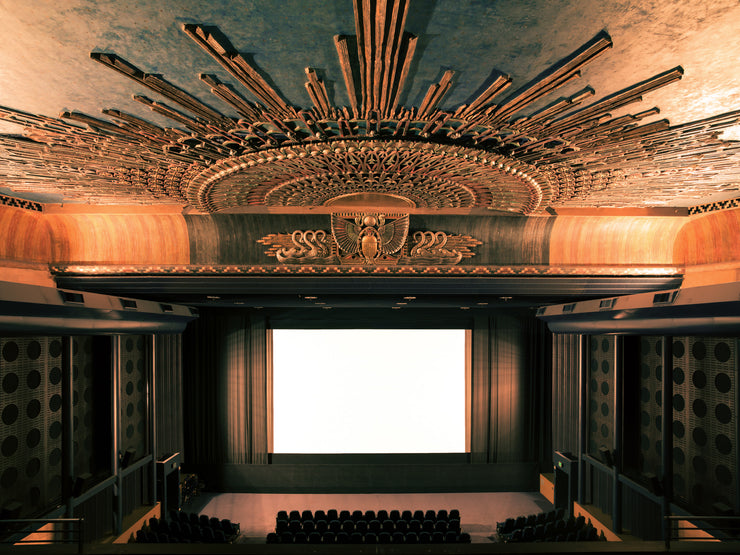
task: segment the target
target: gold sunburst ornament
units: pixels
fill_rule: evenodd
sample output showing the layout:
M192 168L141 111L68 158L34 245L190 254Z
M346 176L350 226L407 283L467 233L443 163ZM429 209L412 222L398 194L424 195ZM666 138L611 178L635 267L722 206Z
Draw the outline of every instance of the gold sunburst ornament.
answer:
M512 79L498 72L467 104L444 109L444 100L455 78L451 69L430 87L418 107L398 104L409 77L418 39L405 29L410 0L354 0L355 37L340 35L333 37L350 106L334 106L316 70L306 67L306 89L313 107L294 107L215 27L185 24L182 30L217 61L251 96L210 74L199 75L214 95L232 107L239 117L225 115L158 74L147 73L113 53L93 52L90 57L156 93L156 98L138 94L133 99L173 122L173 127L161 127L117 109L103 110L109 121L73 111L51 118L0 107L0 119L21 125L25 136L0 135L0 171L4 185L15 191L48 192L91 203L180 203L202 213L287 206L331 206L335 200L359 193L392 195L422 210L481 208L523 214L539 214L549 207L608 206L640 206L675 203L678 185L685 200L733 191L740 180L740 142L719 140L719 132L740 123L739 110L673 127L665 120L640 123L658 112L657 107L623 115L623 108L639 101L647 93L680 80L684 70L678 66L588 104L595 91L588 86L567 97L551 97L556 90L578 78L582 70L613 45L604 31L523 86L511 91Z

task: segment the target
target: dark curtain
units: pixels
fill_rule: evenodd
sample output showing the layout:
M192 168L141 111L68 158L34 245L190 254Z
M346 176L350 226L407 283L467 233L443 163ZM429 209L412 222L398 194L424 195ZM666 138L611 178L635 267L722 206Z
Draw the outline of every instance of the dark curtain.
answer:
M163 460L174 453L182 452L184 448L183 419L182 354L182 337L178 334L163 334L154 336L155 346L155 386L156 438L157 460Z
M553 375L552 384L552 446L555 451L578 453L579 423L579 366L581 355L581 345L580 336L576 334L555 334L552 340L553 349L552 356Z
M471 409L471 460L475 463L541 462L545 456L549 458L550 444L550 431L546 423L550 408L550 383L548 356L549 344L548 331L528 312L509 311L475 319L472 336Z
M190 325L184 335L185 402L184 406L187 462L197 464L267 464L271 439L272 411L271 356L265 319L248 311L202 311L199 319Z

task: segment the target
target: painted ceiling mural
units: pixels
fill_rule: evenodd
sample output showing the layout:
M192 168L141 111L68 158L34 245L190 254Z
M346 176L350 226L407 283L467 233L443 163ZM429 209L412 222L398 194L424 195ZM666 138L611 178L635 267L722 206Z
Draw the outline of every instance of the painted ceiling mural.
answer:
M109 204L177 203L192 211L207 213L294 207L344 210L370 204L397 212L407 210L479 209L529 215L560 207L602 207L689 206L720 195L740 197L740 142L723 139L721 133L740 123L740 110L728 111L699 120L675 125L655 117L659 108L639 105L645 94L675 84L685 72L682 67L663 68L651 77L610 92L597 91L586 83L573 93L561 94L614 45L606 30L585 39L582 45L525 83L494 69L463 104L444 103L457 78L455 68L446 68L412 105L404 101L423 43L406 28L410 0L353 0L354 33L314 38L333 44L341 75L330 75L320 68L305 66L305 89L309 103L293 105L270 75L270 67L260 67L246 53L253 45L235 44L216 26L193 23L181 25L191 47L207 52L218 71L198 73L198 78L235 116L215 107L167 77L165 59L162 73L146 71L152 60L128 60L110 51L92 51L91 59L132 80L133 100L157 114L150 120L118 108L103 108L103 117L66 109L58 119L0 106L0 121L18 126L18 132L0 135L0 185L12 191L57 194L70 201ZM346 105L336 102L330 88L343 86ZM428 37L426 41L446 41L451 37Z

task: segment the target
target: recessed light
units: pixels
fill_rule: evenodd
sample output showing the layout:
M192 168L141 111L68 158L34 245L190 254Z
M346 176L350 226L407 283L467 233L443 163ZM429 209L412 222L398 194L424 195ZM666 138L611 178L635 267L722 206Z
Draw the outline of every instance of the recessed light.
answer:
M322 309L330 309L333 307L329 306L322 306Z
M409 303L404 302L400 302L400 301L395 304L400 305L406 305Z
M212 295L207 295L206 298L210 300L219 300L221 298L220 296Z
M393 306L390 308L398 310L402 307L398 306Z
M475 303L479 306L487 306L488 304L488 302L477 302L479 303Z
M408 301L410 300L414 300L417 298L414 296L406 296L402 298L405 298L403 299Z
M468 310L471 308L467 306L461 306L460 309L463 310Z
M309 300L315 300L319 297L315 296L305 296L304 299Z
M324 305L327 303L320 301L318 301L314 304L319 305Z

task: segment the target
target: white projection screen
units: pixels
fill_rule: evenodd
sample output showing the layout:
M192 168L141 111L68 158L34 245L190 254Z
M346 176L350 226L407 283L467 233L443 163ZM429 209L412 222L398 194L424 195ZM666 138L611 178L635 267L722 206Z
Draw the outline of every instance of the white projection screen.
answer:
M325 330L274 329L273 337L273 453L298 454L415 453L465 453L465 330Z

